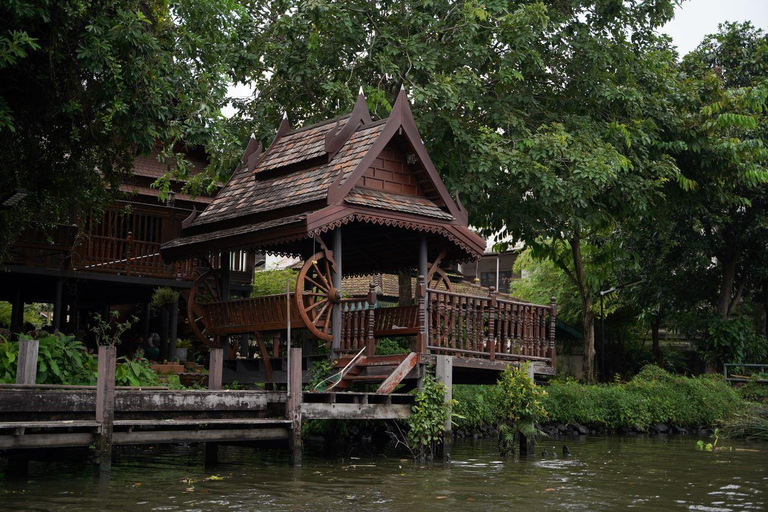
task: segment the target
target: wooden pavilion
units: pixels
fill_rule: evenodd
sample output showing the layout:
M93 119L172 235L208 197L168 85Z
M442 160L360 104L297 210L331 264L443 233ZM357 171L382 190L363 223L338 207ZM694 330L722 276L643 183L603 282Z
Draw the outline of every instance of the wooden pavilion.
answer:
M304 261L294 290L283 295L230 300L228 268L202 267L190 293L189 314L199 339L213 348L220 348L228 336L256 335L269 379L275 381L263 339L266 334L298 328L326 342L344 373L336 388L347 388L355 382L378 382L380 393L389 393L405 379L411 383L423 375L424 367L440 355L453 355L454 382L493 382L499 370L523 360L533 361L536 373L553 374L555 359L554 331L555 303L543 306L499 298L493 292L486 298L455 293L440 265L478 260L485 250L485 241L468 228L468 214L458 198L450 195L428 155L419 134L405 92L401 91L388 118L372 121L362 92L350 114L292 131L286 116L266 152L252 139L236 172L204 211L185 226L180 237L162 246L161 253L166 262L215 257L227 262L226 252L247 250L300 257ZM367 299L345 297L341 276L363 276L414 268L418 271L417 305L378 308L374 285ZM376 339L386 336L411 336L412 353L401 356L376 356Z

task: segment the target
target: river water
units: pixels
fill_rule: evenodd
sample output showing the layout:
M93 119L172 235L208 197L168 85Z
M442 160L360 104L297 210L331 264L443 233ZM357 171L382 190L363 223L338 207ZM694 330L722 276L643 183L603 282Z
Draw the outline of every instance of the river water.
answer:
M0 510L102 511L253 510L275 509L325 511L358 510L426 511L431 510L616 510L630 508L640 510L694 510L705 511L768 510L768 444L720 443L731 448L711 453L695 450L695 437L656 437L600 437L545 440L538 446L535 458L499 460L491 440L462 440L455 443L451 462L419 464L392 454L349 452L343 458L306 453L302 468L290 467L285 449L263 447L258 449L229 446L220 448L220 464L205 470L201 446L170 446L121 451L115 461L110 482L95 482L91 467L81 461L31 462L29 478L19 481L0 481ZM562 443L567 443L572 455L562 457ZM545 447L550 453L543 458L541 452Z

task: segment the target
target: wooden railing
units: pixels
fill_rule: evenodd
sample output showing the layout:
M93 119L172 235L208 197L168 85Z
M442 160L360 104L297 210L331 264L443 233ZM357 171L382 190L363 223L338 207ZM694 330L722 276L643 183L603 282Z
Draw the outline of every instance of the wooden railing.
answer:
M366 346L366 356L373 356L375 352L374 326L377 313L382 310L376 310L376 297L375 286L371 283L368 296L364 299L357 298L341 299L341 305L342 309L341 318L342 331L341 331L339 352L357 352Z
M554 299L546 306L499 299L492 287L490 297L475 297L428 288L420 299L420 306L426 310L425 348L428 352L489 359L540 361L554 367L556 355L554 339L556 312Z
M288 316L286 298L285 294L246 298L207 303L201 306L206 323L206 332L212 335L226 335L279 330L283 330L287 328L286 320ZM291 328L304 328L303 322L297 308L291 303ZM290 299L293 300L294 295L290 294Z

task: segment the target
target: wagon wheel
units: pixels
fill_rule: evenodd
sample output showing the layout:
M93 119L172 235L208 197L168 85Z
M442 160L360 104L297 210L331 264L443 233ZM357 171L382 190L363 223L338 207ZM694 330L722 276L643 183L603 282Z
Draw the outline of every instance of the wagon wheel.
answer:
M338 307L341 297L340 291L333 286L333 274L336 270L336 265L331 254L325 251L320 251L307 260L304 264L297 278L295 292L297 309L305 326L316 337L328 343L334 338L331 332L332 314L334 308Z
M446 291L453 292L453 287L451 282L447 274L443 270L436 266L428 275L427 280L429 288L433 289ZM431 267L433 265L427 265Z
M214 336L206 333L207 323L209 324L211 320L206 319L204 313L202 306L207 303L221 301L221 296L220 285L221 279L218 271L210 268L198 276L194 281L192 285L187 303L187 313L191 329L198 340L212 348L221 348L221 336Z

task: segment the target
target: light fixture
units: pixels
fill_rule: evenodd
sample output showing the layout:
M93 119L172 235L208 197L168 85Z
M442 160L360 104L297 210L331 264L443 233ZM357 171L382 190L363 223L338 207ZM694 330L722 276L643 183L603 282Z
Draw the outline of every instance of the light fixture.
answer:
M0 204L3 208L11 208L15 206L19 203L31 193L20 189L13 192L9 195L3 198Z

